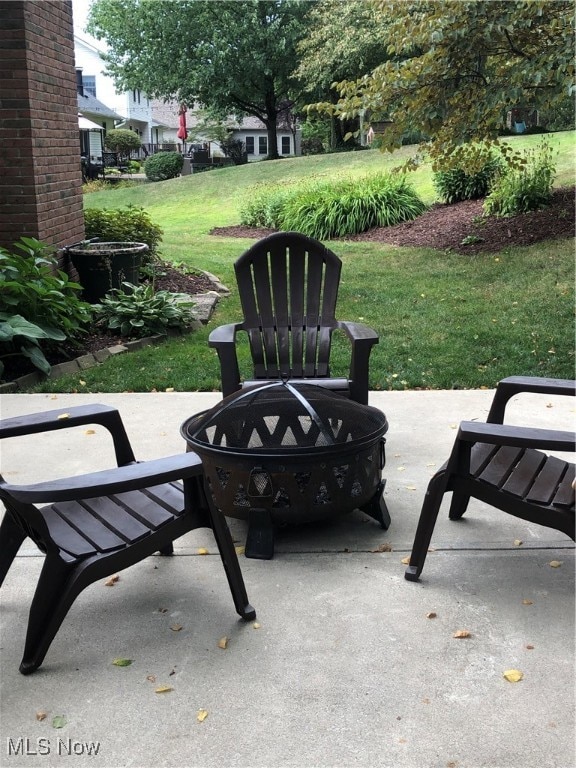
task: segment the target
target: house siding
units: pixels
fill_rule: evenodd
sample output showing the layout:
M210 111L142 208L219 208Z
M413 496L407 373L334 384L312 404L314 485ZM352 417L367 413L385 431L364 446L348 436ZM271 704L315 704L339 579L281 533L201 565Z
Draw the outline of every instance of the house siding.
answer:
M77 100L73 42L72 9L70 0L0 0L0 55L0 142L3 147L0 178L0 244L8 247L22 236L34 237L59 247L84 238L84 227L77 111Z

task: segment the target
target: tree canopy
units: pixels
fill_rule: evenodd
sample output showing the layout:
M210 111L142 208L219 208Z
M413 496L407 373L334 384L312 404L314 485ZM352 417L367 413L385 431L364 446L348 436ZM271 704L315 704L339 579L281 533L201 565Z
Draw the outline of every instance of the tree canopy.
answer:
M293 95L291 74L298 60L296 44L305 32L304 20L310 5L302 0L218 0L183 0L160 3L155 0L96 0L90 11L88 30L93 36L106 41L108 48L105 58L108 72L120 90L140 88L153 97L176 100L187 104L200 103L221 116L232 114L240 118L249 115L259 118L267 128L269 157L278 157L276 136L278 117L292 105Z
M574 7L572 2L537 0L496 0L491 2L440 0L419 0L415 2L391 2L387 0L371 0L372 7L377 11L381 25L385 27L389 58L364 76L335 83L341 98L337 104L317 103L308 107L347 119L366 109L375 120L392 120L383 137L383 147L391 151L399 146L404 133L416 127L431 138L426 148L435 164L473 162L474 156L467 151L473 141L485 146L495 141L505 124L506 112L515 107L538 109L561 103L574 88Z

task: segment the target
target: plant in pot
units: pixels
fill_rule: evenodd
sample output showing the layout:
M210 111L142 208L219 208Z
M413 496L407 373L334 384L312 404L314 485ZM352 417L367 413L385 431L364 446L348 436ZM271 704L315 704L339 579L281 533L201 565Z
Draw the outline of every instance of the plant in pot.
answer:
M134 285L139 284L140 270L147 265L148 261L158 256L158 247L163 235L162 229L151 221L149 215L142 209L131 205L126 208L105 210L89 209L85 212L85 222L86 240L64 248L78 274L79 281L83 288L83 298L90 303L98 303L111 289L122 289L123 283L128 282Z

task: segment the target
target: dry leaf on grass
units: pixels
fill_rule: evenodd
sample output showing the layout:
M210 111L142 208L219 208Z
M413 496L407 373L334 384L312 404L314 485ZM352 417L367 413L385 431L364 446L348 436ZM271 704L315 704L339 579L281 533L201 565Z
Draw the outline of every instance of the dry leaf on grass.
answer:
M520 670L512 669L504 671L503 675L506 680L510 682L518 682L522 680L524 675Z

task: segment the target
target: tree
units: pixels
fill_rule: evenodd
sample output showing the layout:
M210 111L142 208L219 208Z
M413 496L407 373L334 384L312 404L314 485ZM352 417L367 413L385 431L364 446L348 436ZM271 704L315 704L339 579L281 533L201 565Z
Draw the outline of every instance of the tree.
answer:
M374 5L364 0L320 0L309 10L307 35L297 44L301 60L294 73L302 85L309 102L311 98L327 100L334 105L339 101L335 81L362 77L388 58L386 29ZM345 133L353 126L340 121L333 116L331 128L331 145L333 149L343 144Z
M341 98L337 105L319 104L313 106L346 119L367 108L376 119L390 118L393 122L383 137L383 147L390 151L400 146L402 134L409 128L418 128L432 138L425 148L435 165L473 165L485 159L485 150L496 140L504 125L506 112L513 107L554 108L574 89L574 8L572 2L537 0L500 0L489 2L443 0L411 2L389 2L385 0L371 0L387 29L389 60L379 65L367 76L337 83ZM475 151L470 152L471 142L480 142Z
M249 115L259 118L267 128L269 158L277 158L277 121L283 110L293 103L291 73L298 60L296 44L305 31L304 20L311 4L302 0L219 0L184 0L160 4L155 0L97 0L91 9L87 31L108 43L107 68L119 90L141 88L150 96L192 104L196 102L209 108L217 116L233 114L239 118Z

